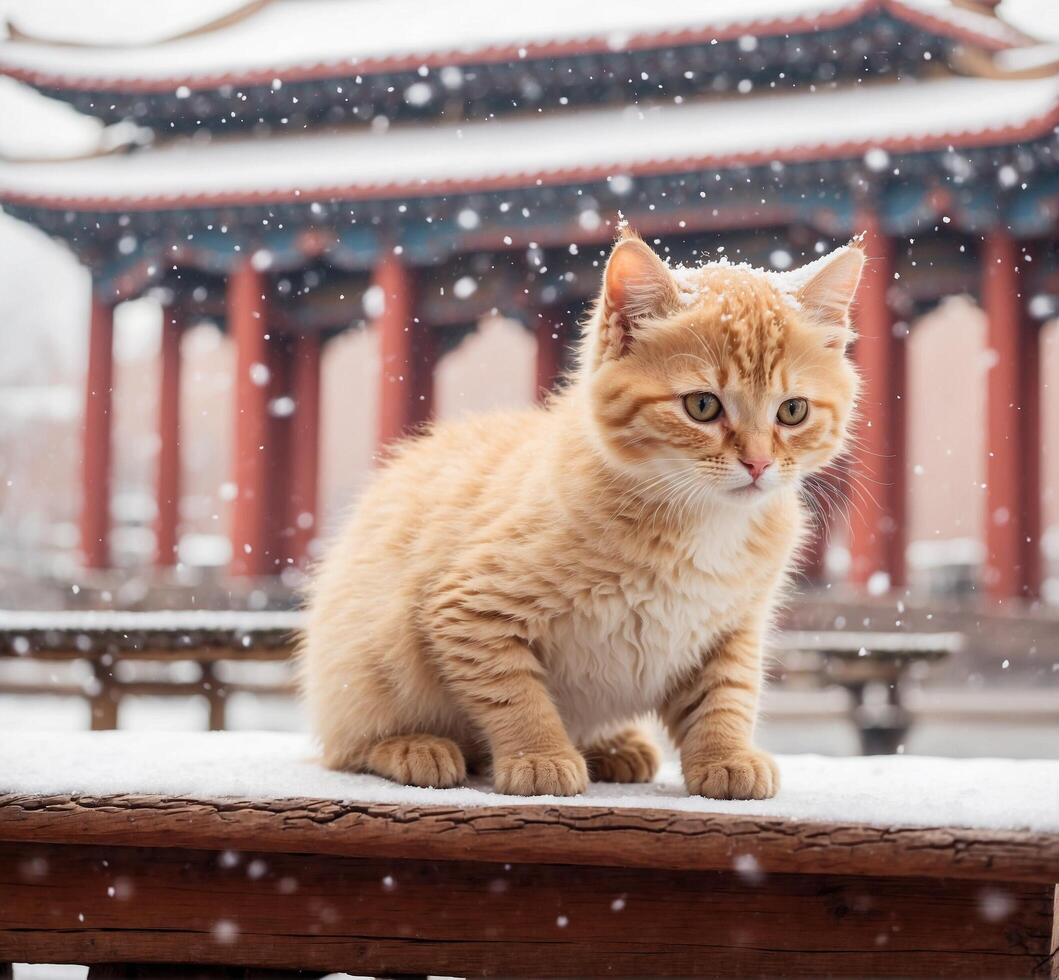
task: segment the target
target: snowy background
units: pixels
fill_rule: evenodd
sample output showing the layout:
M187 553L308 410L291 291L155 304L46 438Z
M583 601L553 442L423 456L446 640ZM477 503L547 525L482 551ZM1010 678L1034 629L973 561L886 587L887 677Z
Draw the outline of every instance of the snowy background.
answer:
M0 213L0 491L0 585L9 607L61 606L76 597L78 463L89 280L72 255L35 229ZM983 430L982 399L974 396L989 365L983 316L975 307L957 297L918 323L910 342L910 562L913 574L944 568L961 575L981 561L984 465L975 434ZM155 370L161 327L161 306L150 298L118 306L116 328L115 551L127 570L113 592L103 591L102 601L118 605L135 603L144 591L153 547ZM226 530L231 494L228 469L232 350L215 326L194 326L185 342L184 462L187 481L181 556L189 565L219 569L229 557ZM1002 699L1014 723L983 726L977 719L997 702L990 682L974 672L950 680L945 690L912 693L929 718L916 725L905 750L913 754L1059 756L1054 724L1054 690L1006 686ZM351 331L330 343L324 365L325 411L322 488L325 527L331 525L369 476L373 449L376 346L368 331ZM200 0L150 9L131 0L87 4L73 0L0 0L0 15L39 35L136 43L167 36L240 5L233 0ZM443 361L438 378L438 413L443 416L533 400L533 339L521 326L496 317ZM89 151L100 139L101 124L8 78L0 78L0 155L44 160ZM857 752L857 741L844 715L844 691L770 691L763 726L764 743L779 751ZM1046 552L1059 558L1059 333L1054 323L1044 331L1044 376ZM88 708L81 700L43 696L0 699L0 711L9 727L43 730L85 728ZM205 724L205 702L129 697L122 703L121 727L193 730ZM305 724L290 700L246 694L233 696L228 717L231 728L296 730ZM1052 0L1004 0L1000 15L1037 37L1059 39L1059 6ZM26 681L70 687L91 684L85 665L38 665L14 664ZM941 378L934 367L944 360L949 370ZM1049 597L1059 599L1054 581Z
M76 595L78 460L89 287L88 275L65 249L38 231L0 214L0 606L59 607ZM920 322L912 339L910 446L910 564L917 570L972 567L982 560L983 466L978 444L966 432L981 430L984 417L979 391L989 362L982 313L958 298ZM1004 825L1007 800L1018 799L1040 828L1058 830L1055 767L1036 762L986 764L990 799L969 792L961 764L920 760L915 766L894 770L895 759L848 761L840 799L817 793L820 762L803 758L783 764L789 793L759 811L813 817L843 810L850 818L901 821L909 799L931 800L934 809L919 811L925 820ZM1059 759L1056 685L1036 681L1008 684L970 669L909 693L908 705L922 714L901 751L907 755ZM135 602L145 586L139 574L152 553L153 481L155 456L153 367L159 350L161 311L157 302L147 299L120 306L116 324L116 549L127 573L107 602ZM270 729L270 736L234 735L224 744L198 734L178 742L181 770L200 792L349 795L349 779L309 769L302 711L288 698L236 693L229 702L228 727L240 734ZM0 771L27 789L62 789L82 778L90 790L184 792L177 773L157 771L156 758L174 744L165 734L140 738L122 771L104 751L89 766L52 764L64 747L82 745L82 760L92 753L70 733L89 727L89 706L82 698L0 695L0 728L20 733L0 742ZM226 520L231 495L227 465L232 351L215 326L193 327L183 348L192 392L185 409L186 527L181 556L189 563L215 569L227 562ZM367 332L350 332L330 344L323 385L337 393L324 409L328 418L360 420L357 425L324 426L322 495L328 524L360 489L372 466L377 349ZM234 0L196 0L150 5L131 0L0 0L0 14L41 35L138 42L168 36L241 4ZM443 363L438 381L439 415L529 403L533 397L533 340L521 327L496 317ZM774 752L854 756L859 750L844 691L782 688L767 692L759 741ZM43 159L76 155L97 146L101 125L7 78L0 78L0 156ZM1046 550L1059 565L1059 333L1053 322L1042 343L1046 461ZM121 703L120 727L139 732L200 732L207 724L205 700L128 697ZM91 690L93 679L87 664L11 662L6 676L37 685ZM1002 0L1001 15L1030 34L1059 41L1058 0ZM651 790L657 806L695 807L680 792L671 758L662 782ZM83 967L19 968L18 978L80 979ZM232 679L282 682L286 675L280 664L232 672ZM454 804L479 805L484 796L474 789L451 791ZM587 803L622 803L612 787L596 787ZM902 791L883 799L878 787L903 778ZM591 6L567 7L567 14L590 18ZM1046 597L1059 605L1059 586L1053 581Z
M79 425L85 357L88 278L70 253L35 229L0 213L0 469L0 582L25 575L70 576L75 568ZM977 443L966 432L981 430L980 398L969 404L968 378L981 380L988 365L981 314L957 298L919 324L911 340L910 562L913 568L963 568L980 562L984 471ZM151 427L156 394L151 379L160 336L161 308L151 298L119 306L116 329L116 438L114 511L119 559L133 566L146 563L151 553L152 486L157 439ZM203 324L193 329L186 342L187 374L193 385L185 411L186 529L181 556L194 565L221 566L227 560L228 450L231 351L219 332ZM329 346L324 368L325 408L322 487L325 526L329 526L370 474L375 419L372 383L378 356L370 334L352 331ZM135 42L170 35L201 20L204 10L217 15L239 5L233 0L205 0L156 8L125 0L85 4L71 0L0 0L0 15L37 34ZM533 395L532 338L511 322L488 323L442 364L437 389L440 416L531 401ZM0 155L38 159L75 155L96 145L101 124L8 78L0 78ZM1043 335L1046 488L1059 484L1059 337L1053 325ZM1036 36L1059 38L1059 7L1051 0L1003 0L1001 15ZM1053 490L1045 493L1046 551L1059 561L1059 500ZM930 367L944 351L951 369L941 380ZM362 422L349 428L327 422L351 417Z

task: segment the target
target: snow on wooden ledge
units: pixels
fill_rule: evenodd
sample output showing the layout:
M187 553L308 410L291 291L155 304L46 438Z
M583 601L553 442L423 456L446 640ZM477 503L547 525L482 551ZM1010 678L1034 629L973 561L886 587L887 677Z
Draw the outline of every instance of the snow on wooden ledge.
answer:
M767 801L716 801L686 795L676 765L666 766L657 781L647 786L592 785L586 795L570 798L504 796L490 792L485 784L447 790L402 787L377 777L330 772L315 762L312 743L303 735L243 732L185 733L106 732L94 733L0 732L0 794L105 797L130 794L198 799L282 800L295 798L378 804L474 808L525 804L668 811L899 827L950 827L1059 834L1059 761L984 759L971 760L912 757L827 758L816 756L780 757L783 786L777 798Z

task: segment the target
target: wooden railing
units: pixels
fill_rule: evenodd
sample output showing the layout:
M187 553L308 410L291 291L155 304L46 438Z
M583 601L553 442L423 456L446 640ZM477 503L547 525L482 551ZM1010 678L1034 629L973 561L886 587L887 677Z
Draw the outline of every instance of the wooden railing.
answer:
M91 664L94 682L89 689L0 679L0 693L47 693L86 696L91 702L91 725L96 730L116 729L121 698L129 695L204 696L209 706L209 727L215 731L225 728L227 699L234 693L292 694L290 679L274 685L228 680L218 675L219 664L233 662L290 660L303 620L298 612L180 612L0 613L0 655L45 660L82 660ZM780 632L770 644L783 663L785 674L816 684L836 684L850 692L850 716L859 733L864 754L893 753L905 739L913 719L902 700L902 682L912 666L932 664L962 649L962 636L954 633L846 632ZM169 663L194 661L200 674L195 680L122 677L117 664ZM867 695L875 688L883 695L872 700Z

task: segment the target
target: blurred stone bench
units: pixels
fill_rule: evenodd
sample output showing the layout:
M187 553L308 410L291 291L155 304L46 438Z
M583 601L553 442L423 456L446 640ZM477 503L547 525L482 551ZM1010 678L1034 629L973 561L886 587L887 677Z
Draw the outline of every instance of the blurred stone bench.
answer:
M227 698L233 693L293 694L290 682L278 684L235 681L218 673L221 664L289 660L303 619L298 612L175 611L171 612L98 612L26 613L0 612L0 655L45 660L82 660L91 664L93 679L88 688L0 679L0 693L62 694L89 697L93 730L116 729L119 704L125 695L184 696L202 695L208 701L210 730L224 729ZM894 753L905 739L913 718L902 700L902 684L907 675L961 650L964 641L960 633L806 632L781 632L772 643L788 677L818 685L829 682L844 687L851 695L850 717L859 732L863 754ZM198 676L192 680L177 679L144 667L191 661L197 666Z
M503 798L472 787L449 790L408 789L373 777L326 772L315 765L306 738L275 733L7 733L0 743L0 963L90 963L90 977L271 976L266 970L393 975L1054 976L1054 886L1059 877L1059 762L885 758L782 757L783 789L771 802L719 802L685 796L674 765L648 787L593 785L585 796L567 800Z
M958 633L924 633L849 631L790 631L779 634L773 645L787 674L809 679L815 686L828 681L844 688L852 698L850 714L859 734L863 755L894 754L905 740L912 723L912 714L904 703L902 685L911 671L924 668L964 649L964 637Z
M0 693L63 694L88 697L91 705L91 725L94 730L116 729L119 704L124 695L182 696L201 695L208 701L210 730L224 729L226 701L232 693L293 693L292 687L227 681L218 676L217 665L223 662L285 661L290 658L302 620L298 612L188 611L146 612L0 612L0 656L59 661L83 660L91 664L94 680L87 691L76 687L0 681ZM191 661L199 667L195 680L176 680L162 676L122 678L117 664L168 664Z

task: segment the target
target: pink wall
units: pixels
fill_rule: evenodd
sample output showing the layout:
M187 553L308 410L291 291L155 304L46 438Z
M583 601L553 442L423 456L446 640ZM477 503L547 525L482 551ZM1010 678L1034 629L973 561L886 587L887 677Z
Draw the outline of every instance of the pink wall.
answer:
M375 448L378 341L371 329L348 332L327 344L323 361L322 400L323 404L321 492L324 528L330 527L356 497L370 476ZM490 318L439 364L435 387L438 416L445 420L466 413L531 404L533 395L535 340L525 329L513 322Z
M979 539L984 514L985 442L985 380L989 362L985 344L986 321L980 310L966 299L955 298L914 324L908 342L908 430L909 542L964 538Z

